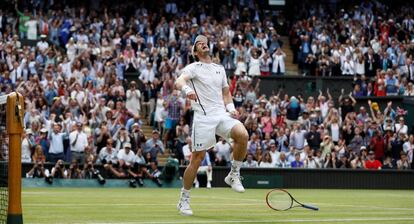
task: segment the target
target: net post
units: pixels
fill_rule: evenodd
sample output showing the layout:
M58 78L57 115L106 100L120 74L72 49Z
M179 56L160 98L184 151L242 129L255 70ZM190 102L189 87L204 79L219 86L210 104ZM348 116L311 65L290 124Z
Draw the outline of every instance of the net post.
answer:
M23 224L21 197L21 137L23 131L24 101L23 96L16 92L15 92L8 95L7 99L6 114L6 123L7 131L9 135L9 167L8 171L9 193L9 205L7 219L7 224Z

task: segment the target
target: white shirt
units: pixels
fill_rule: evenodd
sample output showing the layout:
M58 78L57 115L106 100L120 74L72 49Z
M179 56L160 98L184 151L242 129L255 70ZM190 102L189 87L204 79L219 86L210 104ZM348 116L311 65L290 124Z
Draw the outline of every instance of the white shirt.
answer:
M395 125L395 131L399 133L406 134L407 134L408 130L408 129L407 125L400 126L402 125L398 123L396 124Z
M275 150L274 152L272 151L269 152L272 159L272 165L275 166L276 166L277 162L278 163L280 155L280 152Z
M76 99L79 104L81 105L85 104L83 102L85 98L85 94L84 91L79 91L79 92L75 90L71 92L71 98L72 98Z
M262 168L273 168L276 166L274 164L267 162L260 162L259 167Z
M136 158L135 157L135 153L131 150L130 149L128 153L126 153L125 149L122 149L118 152L117 156L119 160L124 160L127 165L131 165L135 162Z
M36 47L40 49L39 50L43 52L44 51L49 47L49 44L45 41L39 41L36 46L38 46Z
M155 75L154 71L151 69L144 69L143 71L142 69L141 76L140 74L139 79L145 83L148 83L148 81L152 83L154 81Z
M228 85L225 71L223 66L213 63L194 62L188 65L183 69L183 73L189 75L192 81L188 81L187 85L197 92L198 98L197 102L191 100L192 109L196 112L204 114L203 110L200 104L202 105L207 115L216 114L220 114L225 113L225 109L222 92L223 88L228 87Z
M76 130L72 132L71 132L69 136L69 142L71 149L71 151L78 152L84 152L85 149L88 145L87 135L83 132L80 132L80 133ZM75 143L74 145L72 144ZM77 140L76 138L77 136ZM75 141L76 139L76 143Z
M216 157L222 158L223 156L226 161L230 161L230 157L231 151L230 153L231 148L230 144L226 142L224 145L221 141L217 143L216 144L214 148L215 153L216 151Z
M182 149L185 160L189 160L189 159L191 156L192 152L191 152L188 144L184 145Z
M113 149L112 147L111 152L108 152L108 150L105 146L104 149L103 147L99 153L97 162L98 164L102 164L102 160L110 161L114 164L117 163L117 152L114 147Z
M21 157L21 162L29 163L31 162L31 158L30 154L31 156L30 144L28 138L24 138L22 142L21 148L22 152Z

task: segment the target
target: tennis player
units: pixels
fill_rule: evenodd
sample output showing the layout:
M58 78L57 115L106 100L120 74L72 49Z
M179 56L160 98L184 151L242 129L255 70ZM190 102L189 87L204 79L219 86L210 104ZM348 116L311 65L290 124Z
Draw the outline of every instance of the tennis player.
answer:
M240 179L240 168L245 157L247 148L248 134L243 124L236 119L239 115L233 103L232 97L230 93L225 71L223 66L213 63L209 53L208 38L202 35L196 37L192 50L192 54L197 61L188 65L183 69L183 73L178 77L175 83L175 88L182 91L191 101L194 112L192 131L192 144L193 148L191 160L189 165L184 172L183 186L177 208L181 214L189 216L193 214L190 205L190 191L199 167L204 157L207 150L216 144L216 134L226 139L231 138L234 140L233 145L233 159L230 172L225 179L226 183L231 186L234 191L241 193L245 191Z

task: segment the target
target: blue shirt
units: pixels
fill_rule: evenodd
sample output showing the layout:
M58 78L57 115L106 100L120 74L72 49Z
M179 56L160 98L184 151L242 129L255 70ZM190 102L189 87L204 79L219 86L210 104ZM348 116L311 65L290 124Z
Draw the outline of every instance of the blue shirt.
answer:
M299 161L298 163L295 159L295 161L291 162L291 167L294 168L299 168L303 167L303 162Z

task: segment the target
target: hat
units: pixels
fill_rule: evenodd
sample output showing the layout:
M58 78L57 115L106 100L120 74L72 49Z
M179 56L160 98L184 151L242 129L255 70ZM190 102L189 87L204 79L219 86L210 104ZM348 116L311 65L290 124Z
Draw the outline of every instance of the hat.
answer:
M202 35L198 35L195 40L193 45L192 50L191 52L193 56L195 56L196 44L199 42L203 42L208 43L208 40L206 36Z
M33 134L32 130L29 128L30 129L26 129L25 132L27 134Z
M317 107L316 106L315 111L321 111L319 107Z
M77 121L76 124L78 126L82 126L82 123L79 121Z
M138 123L134 123L132 126L132 127L137 126L139 127L139 124Z
M45 38L48 37L44 34L41 34L40 36L41 38Z
M43 128L39 131L42 133L46 133L47 131L47 129L45 128Z
M389 126L388 125L385 129L385 131L392 131L392 128Z
M156 129L155 128L152 132L152 134L158 133L160 132Z
M366 146L361 146L360 148L361 152L363 150L367 150Z
M375 155L375 152L371 150L370 150L368 154L371 155Z
M129 142L125 142L127 143L124 143L123 147L126 148L131 148L131 144Z

